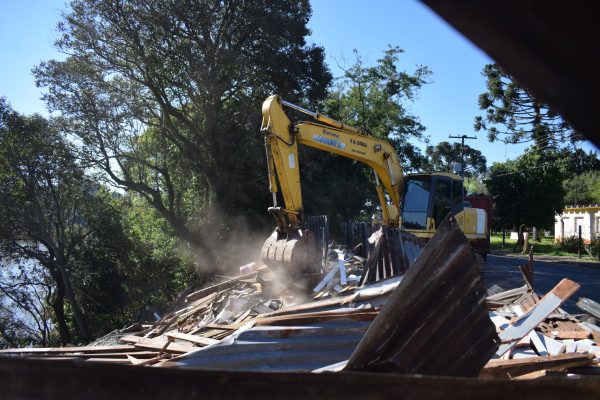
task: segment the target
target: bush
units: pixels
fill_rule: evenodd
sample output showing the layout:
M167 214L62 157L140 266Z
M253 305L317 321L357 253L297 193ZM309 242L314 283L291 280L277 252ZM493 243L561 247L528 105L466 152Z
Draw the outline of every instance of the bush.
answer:
M600 255L600 239L595 239L591 241L588 247L590 252L594 258L595 256L597 259Z
M562 250L568 252L572 253L576 253L578 251L579 245L579 240L578 236L572 235L574 236L569 236L560 238L557 243L557 247Z

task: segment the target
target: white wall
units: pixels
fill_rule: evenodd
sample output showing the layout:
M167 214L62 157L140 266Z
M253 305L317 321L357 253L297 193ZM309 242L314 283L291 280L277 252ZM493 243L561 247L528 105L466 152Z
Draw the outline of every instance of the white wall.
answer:
M600 207L588 207L578 211L577 208L566 208L564 214L556 215L555 222L555 239L557 240L562 237L577 236L579 227L581 227L582 238L587 241L600 237Z

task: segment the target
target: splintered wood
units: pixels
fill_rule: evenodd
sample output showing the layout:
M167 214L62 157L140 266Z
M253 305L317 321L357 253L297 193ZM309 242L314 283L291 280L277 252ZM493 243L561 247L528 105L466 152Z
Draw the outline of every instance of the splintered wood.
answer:
M227 278L190 294L154 323L136 323L125 329L113 332L88 346L55 348L29 348L0 350L0 356L75 360L91 363L181 367L181 359L220 350L229 357L234 350L228 347L237 336L245 333L247 337L273 332L263 343L281 344L282 349L314 359L326 355L329 348L294 335L324 323L340 327L333 335L340 335L339 347L346 340L354 340L345 361L326 362L317 371L340 371L344 369L446 375L478 376L484 378L535 379L551 375L599 373L600 331L593 317L598 318L600 306L591 299L580 299L578 306L590 314L587 319L566 313L559 307L579 289L579 284L567 279L558 282L552 290L540 297L533 289L533 260L523 272L524 286L505 290L494 284L486 294L481 285L476 262L468 244L456 226L447 226L437 231L447 236L431 240L425 248L408 233L379 230L371 237L373 248L366 259L340 246L330 246L322 274L311 294L291 294L290 288L295 282L281 283L267 267L243 266L240 276ZM349 332L342 330L349 320L360 325ZM404 254L390 250L391 245L403 247ZM273 359L265 351L266 364L273 364ZM315 346L315 357L310 353L309 346ZM239 359L243 361L243 339ZM288 336L292 338L289 345L283 342Z

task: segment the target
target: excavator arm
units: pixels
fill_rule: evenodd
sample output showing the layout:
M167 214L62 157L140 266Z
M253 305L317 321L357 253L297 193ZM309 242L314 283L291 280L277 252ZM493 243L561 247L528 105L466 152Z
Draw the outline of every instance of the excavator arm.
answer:
M265 100L262 107L263 117L261 131L264 135L267 159L270 190L273 195L273 205L268 211L275 217L277 229L264 245L262 255L266 265L281 264L292 264L291 268L310 269L309 263L315 258L309 253L314 250L310 232L302 230L302 216L303 210L298 159L298 144L304 145L336 154L364 163L373 169L376 182L376 188L382 211L383 223L388 226L398 226L403 172L396 153L389 142L375 138L355 128L282 100L279 96L273 95ZM293 124L284 109L284 105L311 116L315 120ZM277 193L280 189L284 204L282 208L277 202ZM301 255L298 259L294 253ZM388 197L392 204L386 201Z
M270 187L274 200L274 207L277 207L275 194L279 189L274 175L277 175L285 206L284 212L288 217L290 224L294 227L298 227L301 221L302 201L298 163L298 144L304 145L336 154L361 162L371 167L374 171L384 222L388 226L398 226L398 211L401 199L400 190L402 186L403 172L396 153L389 142L375 138L355 128L284 101L278 95L270 96L264 103L262 108L263 120L260 132L264 133L268 165ZM312 121L292 124L283 109L284 105L298 110L312 116L317 122ZM391 204L386 203L385 193L389 197Z

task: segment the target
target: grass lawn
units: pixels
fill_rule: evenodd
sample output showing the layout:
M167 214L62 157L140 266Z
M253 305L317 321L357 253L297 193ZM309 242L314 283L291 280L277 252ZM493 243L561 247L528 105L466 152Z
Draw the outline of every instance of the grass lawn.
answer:
M539 243L530 238L529 241L530 246L533 245L533 253L536 254L560 256L564 256L577 257L577 253L568 252L558 248L554 241L554 237L543 237ZM491 250L502 250L502 234L491 235ZM504 250L511 253L517 240L510 240L508 235L506 236ZM590 258L586 251L582 248L582 258ZM523 248L518 248L516 252L521 252Z

